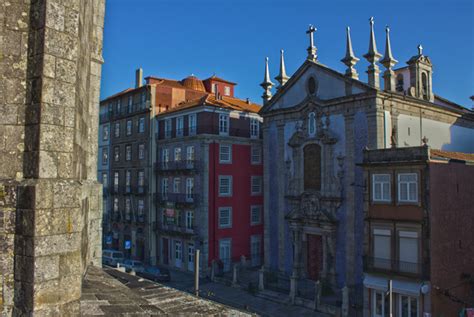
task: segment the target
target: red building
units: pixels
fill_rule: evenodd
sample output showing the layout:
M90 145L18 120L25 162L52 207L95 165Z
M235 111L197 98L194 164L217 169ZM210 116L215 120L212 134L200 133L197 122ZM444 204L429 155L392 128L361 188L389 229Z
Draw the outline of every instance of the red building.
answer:
M204 93L199 97L187 100L156 115L158 130L157 139L156 186L157 221L154 229L157 234L158 257L160 263L188 270L194 270L194 252L198 247L201 251L201 266L208 267L214 261L219 261L223 270L230 270L230 263L240 261L243 255L250 265L261 265L263 248L263 176L261 141L261 119L258 114L261 106L234 97L234 83L213 76L203 81L191 76L185 79L190 88Z

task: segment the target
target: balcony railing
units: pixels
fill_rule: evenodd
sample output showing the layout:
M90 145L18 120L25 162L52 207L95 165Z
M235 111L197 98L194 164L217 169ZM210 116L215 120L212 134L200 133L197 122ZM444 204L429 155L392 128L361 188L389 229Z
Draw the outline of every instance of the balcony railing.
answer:
M197 205L199 201L198 196L197 194L190 194L170 193L156 193L156 200L158 204L174 203L186 205Z
M148 186L144 185L145 186L133 186L123 185L115 186L113 185L108 187L108 190L110 194L134 194L139 195L148 193Z
M198 134L209 134L242 137L256 139L262 138L262 133L261 128L258 132L258 135L251 135L250 126L241 128L230 127L230 128L220 130L218 125L204 124L202 125L198 125L192 129L187 128L179 129L174 128L176 127L171 127L171 131L166 129L161 133L157 135L157 139L161 139L178 138L188 136L192 136Z
M396 273L396 274L409 276L426 277L427 273L429 272L428 268L421 263L416 263L408 262L392 259L386 259L366 256L364 259L364 270L368 272Z
M155 169L160 172L173 171L194 171L198 169L199 165L200 162L196 160L180 160L176 161L164 161L156 162L155 165Z
M162 231L170 233L176 233L188 235L194 235L196 232L197 228L194 224L194 226L190 228L184 225L170 224L164 223L160 221L158 221L154 223L154 225L153 229L156 231Z

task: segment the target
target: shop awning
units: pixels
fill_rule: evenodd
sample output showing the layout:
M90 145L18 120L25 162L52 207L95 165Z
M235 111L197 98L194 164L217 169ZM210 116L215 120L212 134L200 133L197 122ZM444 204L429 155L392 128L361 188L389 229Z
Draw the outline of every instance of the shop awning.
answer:
M414 296L419 296L422 284L421 282L417 282L407 281L396 279L392 279L392 286L393 292L401 294L409 295ZM382 291L388 291L388 283L389 279L385 277L377 276L369 274L365 274L363 283L366 288L369 288Z

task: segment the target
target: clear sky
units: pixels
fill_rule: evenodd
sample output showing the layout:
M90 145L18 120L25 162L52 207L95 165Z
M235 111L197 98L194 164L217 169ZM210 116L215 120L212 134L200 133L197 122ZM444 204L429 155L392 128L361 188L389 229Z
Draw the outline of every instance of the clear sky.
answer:
M192 74L204 79L214 74L237 83L236 96L261 103L262 90L260 86L264 73L264 57L270 57L270 73L273 78L278 74L279 50L284 48L287 72L290 76L304 62L309 41L305 32L309 24L314 24L318 29L314 36L320 62L340 72L344 72L345 67L340 61L345 52L345 27L350 26L355 55L361 59L356 66L362 81L368 80L365 71L369 63L361 56L368 51L369 33L369 16L375 16L375 31L378 49L383 55L385 43L385 26L390 25L393 56L400 62L394 68L405 66L408 59L417 53L417 45L422 43L424 54L430 57L434 65L433 88L436 94L471 108L469 96L474 95L474 0L405 0L353 1L253 0L106 0L106 10L104 40L104 58L101 99L134 85L134 70L142 66L145 75L176 79L181 79Z

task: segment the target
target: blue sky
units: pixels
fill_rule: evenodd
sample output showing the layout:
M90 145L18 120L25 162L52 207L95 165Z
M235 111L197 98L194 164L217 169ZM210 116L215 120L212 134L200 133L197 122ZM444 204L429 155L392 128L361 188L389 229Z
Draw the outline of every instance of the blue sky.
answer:
M104 58L101 99L134 85L134 70L142 66L145 76L151 75L165 78L180 79L192 74L204 79L214 74L238 83L235 94L241 98L249 97L253 102L261 103L262 90L260 86L264 73L264 57L270 57L270 73L273 78L278 74L279 50L284 48L287 71L290 76L304 61L309 41L305 32L309 24L314 24L318 29L314 36L320 62L340 72L346 68L340 61L345 52L345 27L350 26L355 55L361 59L356 66L362 80L367 81L365 71L369 63L361 57L368 51L369 31L368 17L375 16L375 30L378 50L383 54L385 43L384 26L389 25L391 29L392 52L399 62L394 68L405 66L408 59L417 53L417 45L421 43L424 48L424 54L430 57L434 65L433 87L436 94L469 107L473 104L468 97L474 94L474 0L397 0L363 1L241 0L216 1L212 0L107 0L104 37Z

